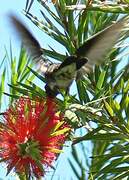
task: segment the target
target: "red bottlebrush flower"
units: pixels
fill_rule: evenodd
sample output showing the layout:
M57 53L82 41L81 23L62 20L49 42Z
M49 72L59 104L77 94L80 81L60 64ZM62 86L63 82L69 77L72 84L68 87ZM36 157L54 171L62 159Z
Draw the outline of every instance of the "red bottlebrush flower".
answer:
M23 173L27 175L27 177L32 177L34 176L39 177L43 176L47 167L52 166L52 162L57 158L57 154L61 152L61 148L66 139L67 133L69 130L68 125L62 121L62 117L56 114L56 105L53 99L48 98L46 101L40 100L33 101L28 98L23 98L23 97L18 100L5 112L4 117L4 123L1 123L0 134L0 156L7 164L8 173L13 169L18 173Z

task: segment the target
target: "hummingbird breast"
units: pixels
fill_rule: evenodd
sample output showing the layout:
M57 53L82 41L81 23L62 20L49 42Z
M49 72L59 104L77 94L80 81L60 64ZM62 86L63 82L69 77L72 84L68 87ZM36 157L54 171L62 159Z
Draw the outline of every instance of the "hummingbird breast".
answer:
M54 88L61 89L67 89L67 87L69 87L72 83L76 76L74 73L74 76L71 77L71 74L67 73L63 73L55 76L55 74L54 76L52 72L51 74L47 75L46 78L47 84L51 89L52 90L56 89Z
M46 80L47 84L50 88L51 90L55 90L55 88L59 90L64 89L64 90L68 89L70 85L71 85L73 81L76 77L77 73L75 70L75 69L74 65L75 66L74 64L72 67L72 71L70 66L70 69L69 66L62 68L60 68L60 70L58 65L54 70L55 71L47 71L47 73L45 75ZM49 68L52 69L54 68ZM74 69L74 72L73 70Z

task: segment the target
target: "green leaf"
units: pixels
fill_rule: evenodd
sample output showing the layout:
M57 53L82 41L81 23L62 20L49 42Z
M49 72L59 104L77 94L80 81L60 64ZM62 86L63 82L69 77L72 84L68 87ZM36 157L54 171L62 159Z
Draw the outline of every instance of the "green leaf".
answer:
M105 101L104 104L107 111L112 118L114 116L114 112L111 106Z
M5 68L2 74L0 88L0 107L1 109L2 102L3 98L2 100L4 89L5 91L5 79L6 71Z
M66 127L64 129L58 130L52 133L51 136L55 136L62 135L69 131L71 129Z
M102 71L97 82L96 89L96 93L100 92L98 91L101 90L102 87L104 82L106 71Z

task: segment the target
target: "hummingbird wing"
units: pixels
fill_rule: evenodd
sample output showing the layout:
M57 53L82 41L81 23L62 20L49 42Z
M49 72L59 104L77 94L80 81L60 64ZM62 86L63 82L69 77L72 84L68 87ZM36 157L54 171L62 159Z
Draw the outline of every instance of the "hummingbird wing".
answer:
M86 73L91 70L94 64L100 65L98 64L100 64L104 61L105 57L107 54L111 49L120 39L124 33L124 29L125 30L127 31L126 26L129 22L129 17L126 16L117 22L113 24L101 31L97 33L90 38L83 44L77 49L76 54L78 58L82 57L86 57L89 60L86 65L83 66L81 70L82 70L82 73Z
M42 51L39 43L28 29L22 22L23 21L21 21L15 16L11 14L12 15L9 15L10 20L14 27L18 36L21 38L23 45L27 51L28 55L30 56L32 60L38 67L38 68L41 72L41 73L45 74L50 64L51 66L52 62L48 60L43 57L42 58L43 53Z

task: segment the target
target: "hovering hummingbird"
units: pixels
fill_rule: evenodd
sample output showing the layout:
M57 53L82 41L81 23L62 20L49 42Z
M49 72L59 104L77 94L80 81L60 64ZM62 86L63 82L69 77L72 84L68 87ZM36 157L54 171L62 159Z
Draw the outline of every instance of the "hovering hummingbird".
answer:
M76 50L75 54L67 57L66 58L62 63L53 63L50 61L44 58L42 48L41 48L39 43L24 24L16 17L12 15L10 15L11 20L15 28L17 33L20 37L22 40L24 46L31 57L33 62L37 64L40 68L41 73L45 75L44 76L46 80L46 84L45 88L47 95L51 97L55 97L59 93L61 89L68 91L70 86L71 85L73 81L78 75L81 71L81 74L85 74L89 72L95 64L99 65L100 64L104 61L104 57L106 56L109 51L122 36L128 23L129 19L127 16L123 18L117 22L109 26L103 30L97 33L90 38L86 41Z

